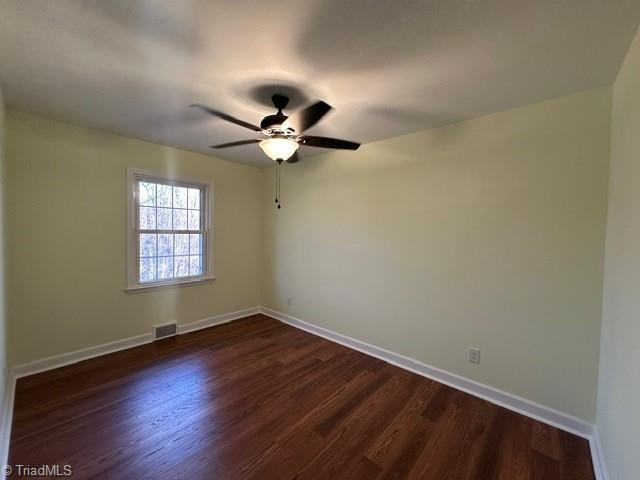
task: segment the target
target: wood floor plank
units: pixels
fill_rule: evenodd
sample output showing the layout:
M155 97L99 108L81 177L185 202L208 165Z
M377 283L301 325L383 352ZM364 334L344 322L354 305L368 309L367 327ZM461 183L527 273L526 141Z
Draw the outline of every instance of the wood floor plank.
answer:
M265 478L272 474L276 478L288 478L301 470L324 449L329 441L327 437L340 424L328 424L327 420L331 418L344 418L346 404L353 408L358 404L353 400L364 401L362 392L367 391L370 395L383 385L391 373L385 369L373 371L366 369L360 372L324 400L316 399L316 403L309 406L309 410L294 424L277 432L272 446L261 458L259 462L254 462L251 471L245 473L245 478ZM362 365L369 364L368 358Z
M434 424L433 430L423 451L411 473L412 478L447 478L449 471L456 467L460 457L464 455L464 440L468 433L469 425L482 406L482 401L462 392L452 391L447 406Z
M553 459L558 460L559 456L559 431L557 428L537 422L532 425L532 430L531 445L534 450Z
M385 385L354 409L349 416L342 421L333 426L332 439L315 459L308 463L296 477L302 480L317 478L351 478L360 467L362 453L393 420L395 413L401 408L407 397L418 385L422 379L416 375L408 372L388 378Z
M420 414L424 409L437 387L436 383L428 381L424 382L408 397L403 407L396 415L393 420L386 429L382 432L368 449L365 455L371 460L382 468L387 467L392 458L396 457L399 453L399 449L407 442L407 437L417 435L414 430L422 431L429 428L432 422L423 418Z
M535 480L545 480L551 478L557 478L560 476L559 463L557 460L537 451L533 451L532 474L532 478Z
M452 478L456 478L472 480L476 480L481 470L480 460L487 445L492 426L499 412L499 408L484 401L480 401L478 410L466 428L456 447L456 454L452 455L447 468L447 474Z
M527 418L512 412L504 412L505 421L500 444L500 456L497 471L499 480L510 480L508 479L521 480L530 479L532 476L532 471L533 451L530 447L530 439L532 426L535 422Z
M400 438L402 441L397 443L388 453L388 458L379 464L384 464L384 469L377 478L394 479L408 478L411 471L413 471L416 462L420 458L433 431L433 423L427 420L423 420L422 417L416 417L416 423L406 430Z
M590 452L589 444L587 440L578 438L566 432L559 432L560 454L559 462L560 468L560 476L564 479L577 480L581 478L592 478L593 467Z
M588 442L575 436L292 327L260 314L241 320L149 344L23 378L17 382L10 452L10 464L47 465L72 465L74 479L100 478L165 480L173 478L208 479L407 479L594 480Z

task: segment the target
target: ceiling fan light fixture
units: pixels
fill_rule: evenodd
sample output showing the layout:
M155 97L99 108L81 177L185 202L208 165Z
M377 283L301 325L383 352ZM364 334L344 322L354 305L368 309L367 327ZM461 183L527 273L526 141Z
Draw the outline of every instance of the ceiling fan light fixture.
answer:
M298 142L287 138L277 137L264 140L259 143L260 147L268 157L275 161L279 160L286 161L296 152L299 146Z

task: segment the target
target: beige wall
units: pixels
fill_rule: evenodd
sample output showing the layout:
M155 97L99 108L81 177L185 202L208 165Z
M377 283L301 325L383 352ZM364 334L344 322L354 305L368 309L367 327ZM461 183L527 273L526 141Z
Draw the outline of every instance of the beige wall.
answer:
M4 201L5 187L5 114L2 92L0 89L0 413L0 454L2 459L7 458L8 446L3 444L5 438L4 431L9 428L8 421L8 402L7 393L8 389L7 354L8 335L7 335L5 307L5 251L4 247L5 229Z
M150 332L153 324L176 320L183 323L259 305L261 297L261 172L257 169L197 154L65 124L23 113L8 111L7 171L8 299L11 344L9 354L12 365ZM125 294L125 248L126 170L130 166L214 182L214 222L216 280L209 284L134 294Z
M364 146L358 151L318 155L282 170L282 210L275 211L272 195L273 169L264 172L265 192L265 305L294 316L591 421L595 416L609 141L610 89L600 89ZM468 346L481 348L481 365L475 366L466 361Z
M602 263L609 142L610 90L601 89L364 146L360 151L323 154L283 169L281 212L273 209L273 169L262 170L12 111L8 115L7 170L8 292L12 365L149 332L152 324L175 320L186 322L262 304L591 421L595 411L602 282ZM210 284L135 294L124 294L126 167L136 167L214 181L215 201L216 281ZM482 364L476 367L465 361L469 345L482 349Z
M640 31L636 36L613 88L613 100L611 132L611 163L607 228L604 300L602 327L601 357L597 423L608 469L612 480L629 480L638 478L640 470L640 337Z

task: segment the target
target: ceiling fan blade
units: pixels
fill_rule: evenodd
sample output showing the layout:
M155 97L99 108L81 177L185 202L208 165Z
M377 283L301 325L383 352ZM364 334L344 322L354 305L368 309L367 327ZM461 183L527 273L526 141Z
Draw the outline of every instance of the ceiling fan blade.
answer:
M210 146L210 148L215 148L215 149L232 147L258 143L262 140L256 139L251 139L249 140L245 140L232 142Z
M297 151L293 153L293 155L285 162L288 163L295 163L299 162L300 158Z
M210 108L204 105L200 104L194 104L189 106L198 108L211 115L222 119L235 124L261 133L261 128L255 125L245 122L234 117L219 111Z
M299 138L299 142L304 145L315 147L329 148L334 149L358 150L360 143L344 140L326 137L312 136L308 136L304 135Z
M318 102L290 115L287 120L282 124L283 128L292 128L296 133L300 134L315 124L333 108L323 101L318 101Z

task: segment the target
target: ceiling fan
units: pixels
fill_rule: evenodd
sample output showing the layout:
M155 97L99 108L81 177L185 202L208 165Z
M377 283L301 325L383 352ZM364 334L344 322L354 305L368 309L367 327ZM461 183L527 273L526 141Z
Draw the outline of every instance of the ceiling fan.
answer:
M252 144L257 143L267 156L279 164L283 162L294 163L300 161L297 152L300 144L309 146L336 149L356 150L361 145L355 142L332 138L306 135L302 133L318 122L333 108L322 100L288 116L283 113L289 101L287 95L275 94L270 98L277 110L275 114L264 116L259 126L243 121L225 113L213 109L201 104L194 104L190 106L198 108L209 114L229 122L263 134L268 138L243 140L210 146L216 149Z

